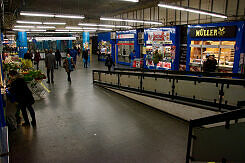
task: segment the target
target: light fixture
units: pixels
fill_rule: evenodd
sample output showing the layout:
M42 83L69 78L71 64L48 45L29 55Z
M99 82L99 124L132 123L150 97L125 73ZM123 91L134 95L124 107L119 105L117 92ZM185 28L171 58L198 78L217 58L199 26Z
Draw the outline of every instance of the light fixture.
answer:
M54 31L63 32L69 32L69 30L63 29L58 29Z
M102 28L98 28L98 30L108 31L112 31L112 29Z
M64 18L79 19L84 19L85 17L81 15L73 15L57 14L42 13L28 12L21 12L20 15L24 16L28 16L43 17L51 17L60 18Z
M80 27L75 27L67 26L66 29L84 29Z
M28 21L23 21L19 20L17 21L16 22L16 23L23 24L42 24L42 22L38 22Z
M133 28L130 26L116 26L116 28Z
M16 28L12 29L12 30L17 31L28 31L28 29L14 29Z
M65 25L67 23L61 22L43 22L43 24L48 25Z
M130 26L118 26L112 25L100 24L96 24L82 23L77 24L81 26L86 26L99 27L105 27L118 28L133 28Z
M140 1L138 0L121 0L121 1L134 2L136 3Z
M39 32L45 32L46 30L34 29L30 30L32 31Z
M68 31L75 32L83 32L85 30L70 30Z
M55 15L56 18L65 18L78 19L83 19L86 17L82 16L70 15Z
M187 8L179 6L174 5L162 4L158 4L159 7L167 8L177 10L185 11L199 14L211 16L216 17L222 18L226 19L227 17L227 16L220 14L215 13L207 11L199 10L191 8Z
M53 26L36 26L36 28L47 29L53 29L57 27Z
M104 17L100 18L100 20L113 21L124 22L139 23L153 24L157 24L160 25L163 23L159 22L149 21L137 20L125 19L111 18L107 18Z
M41 17L54 17L54 14L38 13L25 12L21 12L20 15L26 16L30 16Z
M97 28L84 27L84 28L81 29L88 30L97 30Z
M14 26L14 28L36 28L33 26L26 26L16 25L18 26Z

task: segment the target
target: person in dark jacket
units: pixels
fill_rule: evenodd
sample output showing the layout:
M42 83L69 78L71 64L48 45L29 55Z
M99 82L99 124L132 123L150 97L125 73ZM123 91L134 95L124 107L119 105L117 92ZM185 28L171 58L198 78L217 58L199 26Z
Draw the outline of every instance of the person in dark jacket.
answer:
M55 53L56 64L56 68L59 68L57 67L61 66L61 59L62 57L60 51L57 49Z
M32 120L31 124L32 124L34 128L36 125L36 119L34 110L32 106L35 102L32 93L28 87L26 83L22 77L18 75L17 71L13 70L12 69L9 73L10 77L15 79L11 82L9 90L14 96L17 103L18 101L18 107L20 107L25 123L21 124L24 126L30 126L30 124L29 119L27 114L26 109L27 108L31 116Z
M88 50L87 49L83 51L83 53L82 57L84 61L84 68L88 68Z
M33 57L32 53L28 52L30 51L28 49L27 53L24 54L24 59L32 60L32 56Z
M50 71L51 73L51 82L54 83L54 79L53 81L54 77L54 70L56 62L55 57L52 53L52 50L48 51L50 52L45 56L45 63L47 70L47 74L48 80L47 82L49 85L50 81Z
M216 60L214 55L209 55L207 59L203 64L203 68L204 72L215 72L216 71L217 61L218 60Z
M41 57L39 51L35 51L34 60L34 65L35 63L38 71L39 69L39 62L41 59Z
M112 54L108 54L107 58L106 59L105 66L109 67L108 68L108 71L111 71L111 67L116 65L114 64L113 59L111 55Z
M73 58L69 55L71 54L67 54L67 57L64 61L63 66L65 69L67 73L68 78L66 79L70 82L71 82L71 78L70 73L74 70L75 66L74 61L73 63Z

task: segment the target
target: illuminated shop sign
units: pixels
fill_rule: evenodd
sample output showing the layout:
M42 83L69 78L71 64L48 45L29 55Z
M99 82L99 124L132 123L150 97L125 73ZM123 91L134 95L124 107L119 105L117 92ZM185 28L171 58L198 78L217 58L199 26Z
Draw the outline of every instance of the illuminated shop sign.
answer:
M120 34L122 35L118 35L117 38L118 39L133 39L135 35L133 34Z
M223 26L221 27L214 27L198 28L190 28L190 29L189 33L190 37L211 37L228 38L232 38L236 37L237 27L235 26Z

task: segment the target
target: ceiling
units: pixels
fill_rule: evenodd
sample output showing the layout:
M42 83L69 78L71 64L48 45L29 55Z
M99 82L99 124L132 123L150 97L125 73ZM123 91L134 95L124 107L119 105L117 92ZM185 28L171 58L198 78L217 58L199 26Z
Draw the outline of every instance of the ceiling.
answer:
M82 21L89 22L94 22L98 23L99 17L104 16L108 17L135 10L149 7L153 6L157 6L158 0L142 0L138 3L127 2L120 0L4 0L5 8L4 7L5 12L4 17L5 19L3 24L5 30L10 30L14 26L17 19L28 20L45 21L49 21L50 19L54 20L54 18L29 17L21 16L19 15L20 11L42 12L49 13L83 15L87 18ZM70 25L77 25L77 20L68 20L67 18L66 22ZM166 1L177 1L175 0L163 0Z

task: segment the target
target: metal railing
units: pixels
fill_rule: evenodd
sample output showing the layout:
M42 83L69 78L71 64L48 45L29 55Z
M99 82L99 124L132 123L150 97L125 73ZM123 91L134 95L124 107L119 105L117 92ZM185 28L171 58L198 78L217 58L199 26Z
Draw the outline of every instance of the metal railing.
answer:
M245 79L245 74L235 73L222 73L210 72L212 73L205 72L201 72L183 71L165 70L152 70L148 69L132 68L114 68L115 71L133 72L137 72L152 73L160 73L167 74L184 75L200 76L207 77L219 77L234 78Z
M195 105L204 107L208 107L217 108L214 110L231 109L237 109L245 104L245 80L239 79L216 78L212 77L202 77L185 75L150 73L117 71L111 72L99 70L93 70L93 84L99 84L105 86L123 90L128 91L134 91L132 92L148 96L153 96L157 98L162 98L176 102L183 102L191 105Z
M193 162L223 162L221 163L230 162L245 162L244 148L245 144L244 138L245 134L245 125L244 121L245 115L245 109L240 109L242 110L237 110L221 114L190 121L189 128L188 142L187 146L186 163ZM215 124L217 126L209 126ZM221 124L219 123L224 122Z

